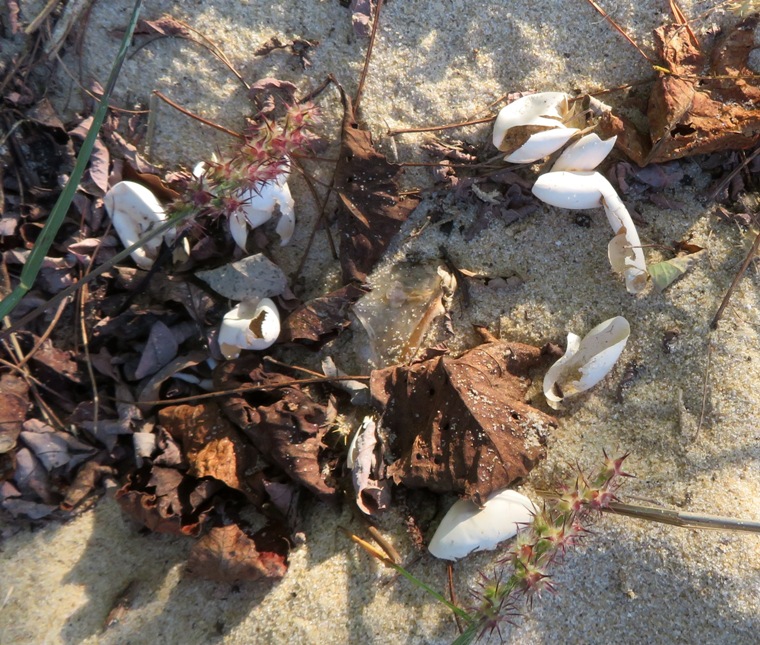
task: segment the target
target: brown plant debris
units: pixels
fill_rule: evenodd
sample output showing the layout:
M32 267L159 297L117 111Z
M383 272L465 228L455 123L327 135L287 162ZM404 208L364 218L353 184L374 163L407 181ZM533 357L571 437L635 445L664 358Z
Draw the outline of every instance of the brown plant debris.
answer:
M374 371L371 376L370 387L375 404L382 412L379 426L390 437L391 451L397 458L388 468L388 474L396 482L410 488L426 488L435 492L451 492L473 498L476 503L482 503L490 493L505 488L518 479L524 478L544 455L547 430L557 424L554 418L530 406L524 399L529 382L525 376L528 370L542 362L542 349L516 343L490 342L473 349L456 359L446 356L407 366L396 366Z
M716 41L710 55L703 53L692 34L680 24L666 25L655 30L656 49L667 71L661 72L650 95L647 111L649 134L643 134L627 119L606 112L600 125L602 136L619 135L618 146L639 165L644 165L723 150L747 149L760 142L760 88L757 77L747 65L749 54L753 47L753 35L760 19L759 15L752 15Z
M333 292L316 298L306 303L294 311L283 321L279 341L284 342L297 342L312 347L317 347L330 340L350 325L350 319L348 313L351 306L369 290L355 284L348 284Z
M0 454L9 452L15 447L25 419L29 405L29 386L22 377L7 373L0 376Z
M249 493L246 473L256 467L258 456L253 448L221 413L217 403L210 402L194 406L190 405L180 405L168 407L159 411L159 421L175 441L181 443L183 454L188 463L188 475L199 478L211 477L222 482L231 488Z
M278 579L283 577L287 570L287 556L289 545L285 534L269 527L250 535L234 523L226 526L214 527L194 545L189 557L187 568L188 574L225 583L235 583L266 578Z
M386 157L375 150L370 132L360 127L351 100L341 88L341 97L344 108L341 147L335 173L335 185L338 196L338 224L340 232L340 259L344 284L353 281L364 282L368 273L385 250L393 237L420 201L416 196L401 196L397 180L401 166L389 162Z
M222 400L221 407L224 413L249 439L266 460L282 469L290 479L306 488L324 500L336 497L336 488L326 480L323 467L325 457L323 439L327 417L327 407L314 400L296 384L290 384L296 379L276 371L275 367L262 361L258 355L236 361L229 361L221 365L215 373L215 386L220 389L231 389L246 385L272 388L267 390L233 395Z

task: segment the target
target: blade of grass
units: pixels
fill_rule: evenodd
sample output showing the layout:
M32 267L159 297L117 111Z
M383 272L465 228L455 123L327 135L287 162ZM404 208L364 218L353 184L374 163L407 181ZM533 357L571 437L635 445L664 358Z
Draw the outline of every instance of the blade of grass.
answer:
M90 158L95 141L107 112L109 100L116 83L139 16L142 0L136 0L129 24L120 45L118 53L107 82L105 90L93 118L92 124L80 150L73 172L58 199L22 270L19 285L0 302L0 319L8 316L32 287L37 277L44 259L52 244L64 220Z

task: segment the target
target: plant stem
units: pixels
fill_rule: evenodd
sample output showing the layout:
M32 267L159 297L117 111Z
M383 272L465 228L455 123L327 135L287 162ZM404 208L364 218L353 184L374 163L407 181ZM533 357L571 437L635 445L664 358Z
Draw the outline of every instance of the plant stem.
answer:
M121 42L120 47L98 107L93 117L93 121L80 150L75 166L69 179L58 199L22 270L19 285L0 302L0 319L8 316L33 286L45 257L51 246L65 218L90 158L92 150L107 112L109 100L116 83L139 16L142 0L136 0L128 27Z

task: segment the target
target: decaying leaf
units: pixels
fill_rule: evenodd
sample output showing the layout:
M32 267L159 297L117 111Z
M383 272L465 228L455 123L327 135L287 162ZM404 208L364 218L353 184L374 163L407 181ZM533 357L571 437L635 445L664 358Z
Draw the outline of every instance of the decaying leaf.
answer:
M299 342L308 346L313 347L320 345L333 338L344 329L350 325L350 320L348 315L349 309L357 300L367 293L367 289L355 284L348 284L335 291L309 301L294 311L283 321L279 341L284 342Z
M351 443L347 459L347 465L352 471L352 481L356 495L357 506L366 514L371 515L388 507L391 495L389 482L384 478L384 465L377 449L378 443L375 419L368 415L364 420Z
M249 536L237 524L230 524L226 526L214 527L193 546L188 561L187 570L190 575L225 583L235 583L266 578L278 579L283 577L287 570L288 542L285 534L268 527Z
M9 373L0 376L0 454L8 452L15 447L23 423L26 418L29 401L28 391L29 387L24 379Z
M211 477L224 483L231 488L245 492L249 490L246 473L252 473L257 461L257 455L248 443L221 413L217 404L210 402L197 405L180 405L163 408L159 412L159 421L174 439L182 444L183 453L189 465L188 474L198 478Z
M700 251L687 255L679 256L668 260L653 264L648 267L649 274L656 289L661 293L676 280L686 273L695 263L700 255Z
M280 467L291 479L305 487L323 499L333 499L337 492L332 484L327 482L320 460L324 446L322 440L325 431L324 425L327 415L326 407L314 401L296 385L289 385L294 379L276 371L272 365L265 363L256 355L239 360L225 362L215 371L215 384L218 389L232 389L242 385L267 386L273 388L264 392L260 391L226 397L220 404L224 413L249 439L266 460Z
M643 165L722 150L745 149L757 145L760 135L760 83L747 64L750 52L754 48L753 37L760 18L756 13L744 20L718 40L709 56L703 53L692 33L681 24L666 25L655 30L656 49L667 71L661 73L651 92L647 113L650 133L638 133L632 122L608 112L602 118L600 136L619 135L617 145L638 164Z
M344 284L353 281L362 282L419 201L415 196L400 196L397 178L400 172L400 166L389 162L386 157L375 150L370 132L360 127L350 98L340 89L344 110L341 146L335 174L335 184L338 197L338 223L340 234L340 259Z
M197 536L212 507L212 497L224 486L221 482L211 479L198 481L184 475L179 470L154 466L139 470L128 477L127 482L115 495L122 509L135 520L153 532Z
M370 386L375 405L382 413L379 425L391 440L391 452L398 458L388 467L388 475L408 488L426 488L435 492L451 492L473 498L479 505L493 492L507 487L517 479L524 478L545 454L544 446L549 428L556 425L554 418L524 403L524 398L529 382L524 375L542 360L542 349L516 343L490 342L474 349L456 359L446 356L407 366L395 366L372 372Z

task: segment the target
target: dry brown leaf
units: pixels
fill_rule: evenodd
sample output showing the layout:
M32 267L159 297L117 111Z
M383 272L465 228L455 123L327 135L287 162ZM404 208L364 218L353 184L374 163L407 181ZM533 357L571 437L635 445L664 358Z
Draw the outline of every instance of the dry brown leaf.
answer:
M380 427L391 439L391 451L397 459L388 467L388 475L408 488L426 488L435 492L450 492L471 497L479 504L492 492L506 488L517 479L524 478L545 454L544 446L549 428L557 425L554 418L530 406L523 400L530 381L524 375L542 361L542 349L516 343L491 342L473 349L457 359L443 356L409 366L395 366L372 372L370 386L375 405L382 411Z
M314 348L328 341L333 338L350 324L348 313L351 306L369 290L354 284L349 284L335 291L309 301L294 311L283 321L279 341L284 342L298 342Z
M211 477L224 483L231 488L249 493L246 473L252 474L256 468L258 459L256 452L223 415L216 403L210 402L194 406L182 405L167 407L159 411L159 420L161 424L175 440L182 444L184 456L189 465L188 474L198 478Z
M0 454L6 453L14 448L26 417L29 404L29 387L23 378L6 372L0 378Z
M267 578L278 579L283 577L287 570L287 556L289 545L285 534L268 527L250 536L234 523L226 526L214 527L193 546L188 560L187 571L191 575L229 584Z
M197 536L212 507L212 497L224 486L221 482L211 479L198 482L173 469L153 466L149 469L142 469L129 476L126 483L115 495L123 511L153 532Z
M244 395L234 395L222 400L221 406L224 413L249 439L266 460L282 469L290 479L304 486L324 500L334 499L337 490L325 480L322 461L324 426L327 415L326 407L314 401L296 385L289 385L294 379L278 372L272 365L263 363L257 355L234 361L227 361L218 368L215 374L215 384L218 389L232 389L243 385L262 386L279 386L265 391L254 392Z
M753 35L760 19L756 14L743 21L717 41L709 57L702 53L697 42L683 25L675 24L655 29L656 50L670 73L661 73L651 92L647 114L650 132L646 135L638 132L631 121L609 113L603 117L600 126L602 136L619 135L617 145L639 166L723 150L747 149L757 144L760 139L760 85L757 77L747 65L749 54L753 47Z
M338 223L340 234L340 259L344 284L353 281L364 282L367 274L381 256L394 236L420 201L418 197L400 195L397 179L401 169L399 165L388 162L385 156L375 150L370 132L360 127L350 98L340 89L344 110L341 146L335 173L335 184L338 197Z

